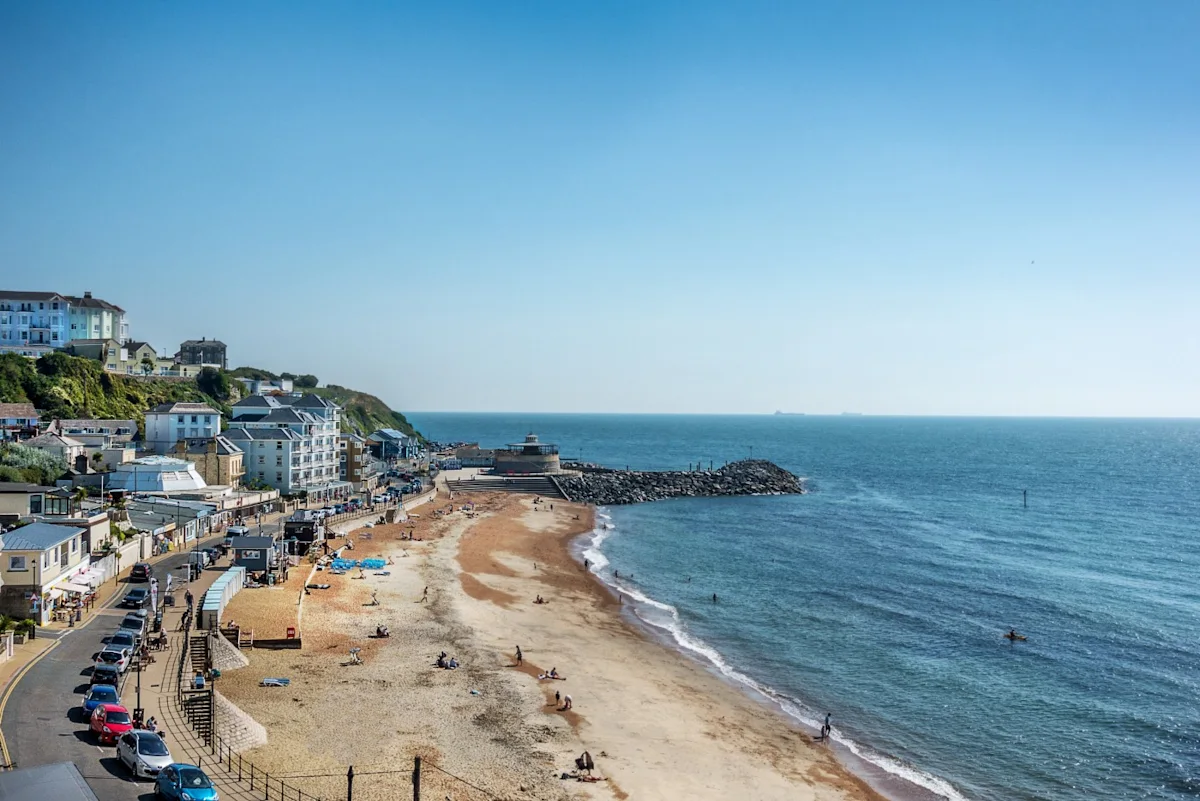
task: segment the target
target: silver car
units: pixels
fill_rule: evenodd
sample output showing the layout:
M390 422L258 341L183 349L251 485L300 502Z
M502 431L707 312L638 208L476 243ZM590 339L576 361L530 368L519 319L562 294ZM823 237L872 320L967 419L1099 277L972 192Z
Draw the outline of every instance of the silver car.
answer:
M130 771L134 778L155 778L163 768L174 762L163 740L158 734L145 730L134 730L126 733L118 739L116 751L117 757Z

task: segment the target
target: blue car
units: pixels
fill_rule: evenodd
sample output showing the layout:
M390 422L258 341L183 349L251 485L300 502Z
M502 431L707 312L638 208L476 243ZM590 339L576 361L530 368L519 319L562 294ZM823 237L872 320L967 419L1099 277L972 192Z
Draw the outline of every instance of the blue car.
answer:
M91 686L83 698L82 707L85 713L90 716L99 704L121 704L116 686L106 684L96 684Z
M219 801L218 793L210 779L199 767L182 763L174 763L165 767L158 773L155 784L155 797L170 799L170 801Z

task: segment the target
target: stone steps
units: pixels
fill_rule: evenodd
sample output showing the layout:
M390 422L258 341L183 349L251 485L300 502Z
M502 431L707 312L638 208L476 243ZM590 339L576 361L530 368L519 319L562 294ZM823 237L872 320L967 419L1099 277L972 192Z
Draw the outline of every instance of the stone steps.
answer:
M511 477L481 476L473 480L448 481L450 489L456 492L501 492L527 494L558 500L564 500L565 496L554 481L548 476L533 476Z

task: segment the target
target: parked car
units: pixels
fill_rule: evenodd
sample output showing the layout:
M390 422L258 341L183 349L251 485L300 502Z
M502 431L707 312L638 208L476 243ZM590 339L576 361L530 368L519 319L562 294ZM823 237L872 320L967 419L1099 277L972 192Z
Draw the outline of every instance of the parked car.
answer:
M189 551L188 559L188 563L196 565L202 569L208 566L210 561L209 556L205 551L196 549Z
M107 646L125 649L132 653L136 648L138 644L136 640L136 636L129 630L119 630L108 639Z
M222 543L223 547L227 549L232 547L232 538L240 536L247 536L251 533L248 527L240 525L234 525L227 528Z
M118 631L127 631L135 638L135 647L139 647L145 634L145 627L146 623L145 619L136 615L126 615L119 625Z
M93 684L83 697L81 706L84 712L89 715L101 704L120 704L120 699L116 686L107 684Z
M132 652L123 649L112 647L105 647L94 656L94 662L96 666L105 665L111 665L117 667L119 671L123 673L128 670L131 661L130 654Z
M120 704L104 703L97 706L91 715L90 729L97 737L100 743L114 743L124 733L132 730L132 719L128 710Z
M163 768L156 778L155 791L156 796L173 801L219 801L217 790L207 775L198 767L189 764L173 763Z
M152 578L153 572L153 567L149 564L144 562L140 562L135 564L131 570L129 580L141 582L148 581Z
M207 555L209 559L209 564L215 564L222 555L223 557L223 552L217 548L207 547L200 550Z
M150 594L148 589L144 588L135 588L127 593L119 604L123 607L128 608L141 609L148 605L150 601Z
M119 760L128 768L135 779L141 777L154 778L165 768L174 762L162 738L156 733L144 730L132 730L122 735L118 741L116 753Z
M102 664L94 666L89 683L94 686L103 684L112 686L119 687L121 679L121 671L117 666L113 665Z

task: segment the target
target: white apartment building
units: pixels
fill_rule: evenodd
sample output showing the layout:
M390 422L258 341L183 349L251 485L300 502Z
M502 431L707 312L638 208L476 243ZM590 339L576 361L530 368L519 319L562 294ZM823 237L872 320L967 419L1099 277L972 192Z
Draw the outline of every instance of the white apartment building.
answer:
M0 352L16 352L29 357L37 357L63 346L74 339L113 339L123 344L128 339L129 329L124 310L106 301L92 297L91 292L85 292L83 298L51 292L33 292L0 290Z
M222 432L220 412L203 403L176 402L157 405L145 414L145 440L148 447L158 454L167 455L173 450L176 443L181 440L208 439L216 436Z
M304 491L319 498L330 498L348 494L349 484L341 481L338 444L341 409L336 404L314 395L300 397L274 396L248 396L232 406L233 417L227 435L246 452L244 464L246 480L259 478L285 495ZM298 439L282 438L267 440L267 432L285 430L296 435ZM259 445L260 440L272 445ZM244 432L235 436L235 429Z

